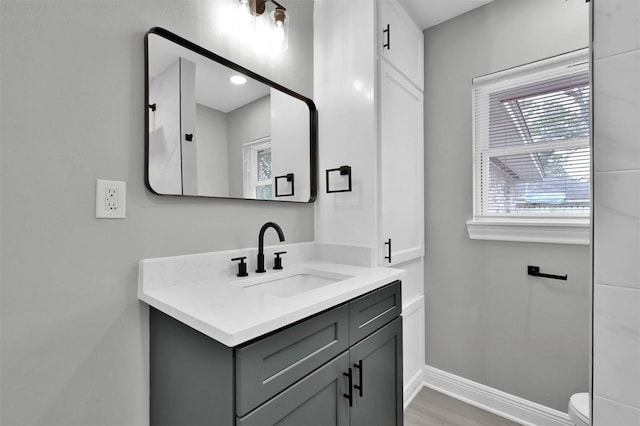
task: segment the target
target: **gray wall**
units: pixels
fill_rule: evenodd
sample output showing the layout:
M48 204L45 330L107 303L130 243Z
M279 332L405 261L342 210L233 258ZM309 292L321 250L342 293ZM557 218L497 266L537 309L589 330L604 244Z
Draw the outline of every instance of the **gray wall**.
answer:
M227 0L175 1L58 0L38 1L0 1L1 97L0 227L1 231L0 294L1 424L9 426L38 425L148 425L148 308L137 300L138 260L146 258L255 246L260 225L272 219L282 225L288 242L313 241L313 206L239 201L161 197L148 192L143 183L144 141L144 34L151 26L162 26L257 71L305 95L312 96L312 1L298 0L286 4L292 15L288 52L277 60L239 48L238 43L217 32L217 21ZM95 220L95 180L99 178L127 181L127 218L123 220Z
M588 46L588 4L583 1L530 0L526 1L497 0L487 5L425 31L425 199L426 237L425 278L426 310L426 364L529 400L566 412L569 396L576 391L588 391L589 365L589 246L582 246L499 242L469 240L465 222L472 218L472 165L471 82L472 78ZM542 280L526 276L527 264L539 265L552 273L568 273L569 281Z

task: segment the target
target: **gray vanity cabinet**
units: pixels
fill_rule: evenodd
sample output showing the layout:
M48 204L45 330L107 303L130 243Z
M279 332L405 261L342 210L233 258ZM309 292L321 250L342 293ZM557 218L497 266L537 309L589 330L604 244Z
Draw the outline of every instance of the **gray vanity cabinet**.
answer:
M151 425L273 426L402 426L402 350L401 283L397 281L370 293L235 348L225 346L153 308L150 312L151 404Z
M392 322L289 388L243 418L239 418L236 424L240 426L397 426L403 425L402 412L402 334L401 319L397 318ZM348 376L344 375L351 369L352 388L350 392L348 384ZM351 406L347 397L352 398Z
M392 322L360 342L349 350L355 388L353 392L353 405L351 409L350 426L365 426L380 425L399 426L403 424L402 406L403 402L402 385L402 329L401 318L398 317Z

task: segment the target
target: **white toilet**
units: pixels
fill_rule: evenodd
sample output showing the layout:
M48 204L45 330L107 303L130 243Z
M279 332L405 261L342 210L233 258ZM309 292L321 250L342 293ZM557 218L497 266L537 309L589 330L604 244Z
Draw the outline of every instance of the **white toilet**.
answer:
M568 413L571 419L576 426L589 426L589 416L590 412L589 407L589 394L585 392L586 393L577 393L572 395L568 407Z

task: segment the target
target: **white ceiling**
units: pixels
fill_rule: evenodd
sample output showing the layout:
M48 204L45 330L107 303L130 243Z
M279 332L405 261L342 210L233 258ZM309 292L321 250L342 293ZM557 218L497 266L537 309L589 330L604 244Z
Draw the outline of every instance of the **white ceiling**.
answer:
M227 113L256 100L270 94L270 87L252 78L247 78L247 83L239 86L230 83L229 78L239 73L162 37L151 33L148 38L149 48L149 79L151 80L181 57L186 59L196 64L196 76L195 83L196 103Z
M456 16L491 2L493 0L398 0L421 29L425 29L438 24Z

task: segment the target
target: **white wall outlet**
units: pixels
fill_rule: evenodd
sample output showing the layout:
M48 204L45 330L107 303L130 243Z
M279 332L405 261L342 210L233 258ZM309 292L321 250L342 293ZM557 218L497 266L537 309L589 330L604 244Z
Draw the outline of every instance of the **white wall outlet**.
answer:
M107 188L105 191L105 208L110 211L119 209L118 208L118 193L117 189L113 188Z
M101 180L98 178L96 186L96 218L126 218L126 182Z

